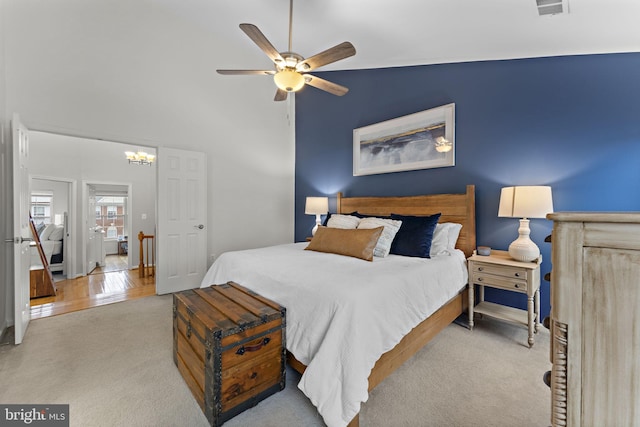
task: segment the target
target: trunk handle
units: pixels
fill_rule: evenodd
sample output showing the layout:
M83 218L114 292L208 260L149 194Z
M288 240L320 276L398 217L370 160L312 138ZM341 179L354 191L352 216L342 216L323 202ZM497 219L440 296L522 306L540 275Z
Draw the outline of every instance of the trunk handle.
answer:
M241 346L236 352L236 354L240 355L244 355L246 351L247 352L252 352L260 350L263 346L269 343L271 339L269 337L265 337L262 341L257 344L249 346Z

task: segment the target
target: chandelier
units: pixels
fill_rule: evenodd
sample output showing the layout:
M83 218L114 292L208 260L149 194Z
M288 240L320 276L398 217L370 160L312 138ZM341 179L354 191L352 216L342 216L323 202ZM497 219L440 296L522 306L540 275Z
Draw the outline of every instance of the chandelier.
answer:
M135 152L129 151L125 151L125 155L130 164L147 165L151 165L155 161L156 157L155 155L146 153L142 151Z

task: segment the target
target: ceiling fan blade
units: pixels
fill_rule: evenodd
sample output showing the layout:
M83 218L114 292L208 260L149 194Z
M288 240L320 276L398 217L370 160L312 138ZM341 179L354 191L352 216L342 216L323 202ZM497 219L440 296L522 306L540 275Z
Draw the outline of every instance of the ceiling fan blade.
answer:
M346 94L349 90L348 88L334 83L308 74L304 74L306 84L317 88L333 94L338 96L342 96Z
M243 70L223 69L216 69L217 73L225 75L272 75L276 72L272 70Z
M356 51L353 45L349 42L344 42L324 51L310 57L302 61L297 67L298 71L304 72L306 71L310 71L317 68L337 61L351 56L355 55Z
M274 101L284 101L287 99L288 93L287 91L282 90L278 88L276 94L274 98Z
M272 61L276 63L280 63L284 61L280 54L270 42L258 28L258 27L252 24L243 23L239 25L242 31L243 30L253 42L257 44L260 48Z

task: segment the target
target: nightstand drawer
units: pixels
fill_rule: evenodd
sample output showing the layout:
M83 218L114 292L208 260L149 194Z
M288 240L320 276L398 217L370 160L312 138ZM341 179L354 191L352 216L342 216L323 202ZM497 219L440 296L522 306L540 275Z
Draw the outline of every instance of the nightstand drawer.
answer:
M526 281L528 274L528 270L524 268L513 267L501 265L495 265L487 263L486 264L480 263L473 263L472 272L477 273L488 274L510 278L520 279Z
M527 291L527 281L515 278L512 278L490 274L484 272L473 272L471 278L471 283L481 285L485 285L498 288L526 293Z

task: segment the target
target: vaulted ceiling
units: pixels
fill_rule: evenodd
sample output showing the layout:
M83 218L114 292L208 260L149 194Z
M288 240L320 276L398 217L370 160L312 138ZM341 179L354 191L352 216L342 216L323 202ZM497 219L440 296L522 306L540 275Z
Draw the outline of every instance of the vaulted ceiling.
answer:
M293 0L293 51L307 57L347 40L353 43L357 51L355 56L325 67L321 70L379 68L440 63L599 53L640 52L640 0L564 0L565 13L540 17L535 0ZM162 6L204 28L212 34L213 51L205 53L216 56L216 68L271 68L270 61L237 26L244 22L256 24L279 51L287 51L289 0L216 0L211 2L162 0Z

